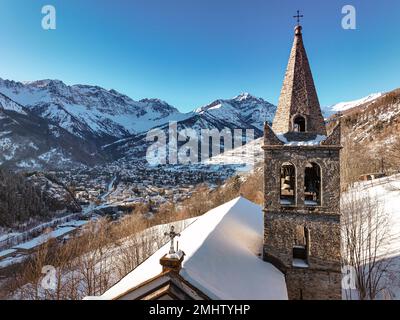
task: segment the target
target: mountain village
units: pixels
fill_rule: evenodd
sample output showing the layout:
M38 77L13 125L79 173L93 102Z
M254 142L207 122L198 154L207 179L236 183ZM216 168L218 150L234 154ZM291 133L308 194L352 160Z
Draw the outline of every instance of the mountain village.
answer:
M326 108L321 108L303 39L303 27L298 23L294 30L294 38L277 107L246 92L231 99L219 99L185 114L160 99L134 100L116 91L85 85L69 86L58 80L43 80L24 83L0 79L0 175L5 184L0 186L0 241L0 298L11 299L160 300L283 300L400 299L399 257L400 141L397 134L400 127L400 90L373 94L352 102L342 102ZM228 131L243 129L252 130L253 139L240 135L240 145L233 149L233 142L218 137L217 152L204 162L167 164L148 164L149 131L166 132L174 122L179 132L199 133L203 130ZM346 235L355 218L349 219L347 205L377 215L358 222L365 227L366 220L388 227L381 239L377 234L372 242L380 242L373 257L365 256L362 264L373 276L373 290L360 280L355 287L343 288L344 266L360 267L352 257L353 251L371 249L352 243ZM58 286L43 288L40 270L44 265L55 265ZM170 138L165 153L190 144L190 138L178 140L172 149ZM361 165L355 163L353 152L359 152ZM362 198L349 203L353 192ZM31 202L23 201L25 193L33 196ZM8 193L8 182L17 191Z

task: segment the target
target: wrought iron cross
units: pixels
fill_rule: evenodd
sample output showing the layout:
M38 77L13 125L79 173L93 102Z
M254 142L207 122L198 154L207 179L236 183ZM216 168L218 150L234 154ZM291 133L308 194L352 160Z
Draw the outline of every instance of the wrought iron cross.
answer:
M292 17L297 19L297 25L300 25L300 18L302 18L305 16L301 15L300 16L300 12L301 11L297 10L297 15Z
M174 226L171 226L169 234L168 232L165 232L164 234L165 236L169 236L171 240L170 248L169 253L169 254L173 254L175 253L174 242L175 237L180 237L180 233L176 233L174 230Z

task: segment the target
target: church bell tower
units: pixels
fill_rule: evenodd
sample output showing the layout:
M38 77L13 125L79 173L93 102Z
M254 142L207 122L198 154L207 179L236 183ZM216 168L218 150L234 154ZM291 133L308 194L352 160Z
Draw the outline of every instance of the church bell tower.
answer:
M266 122L264 134L264 152L265 156L264 173L264 247L263 252L264 260L272 263L285 274L289 299L341 299L340 217L340 151L341 147L340 124L335 127L328 137L321 110L302 36L302 28L299 23L295 28L294 40L272 128ZM301 17L298 12L297 18Z

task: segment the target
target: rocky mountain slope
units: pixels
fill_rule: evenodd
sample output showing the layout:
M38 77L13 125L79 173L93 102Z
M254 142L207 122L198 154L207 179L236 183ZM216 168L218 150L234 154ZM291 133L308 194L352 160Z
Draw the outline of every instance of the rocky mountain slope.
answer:
M166 130L170 121L177 121L179 130L187 128L194 129L199 132L203 129L254 129L256 137L261 136L264 121L271 122L276 109L274 105L246 93L232 99L218 100L188 113L182 113L167 103L157 99L145 99L136 101L114 90L107 90L96 86L80 85L69 86L58 80L43 80L24 83L0 79L0 110L2 117L0 124L0 165L9 162L23 168L36 168L52 166L85 164L106 159L115 159L122 156L141 157L146 145L143 139L151 128L160 127ZM23 121L31 121L30 125L17 126ZM29 137L28 131L35 131L36 127L36 133Z
M332 127L340 115L342 121L342 143L344 147L341 153L342 163L342 179L344 183L352 183L359 180L362 175L378 172L383 172L389 174L400 172L400 89L396 89L365 103L344 111L340 114L336 114L329 118L329 126Z
M0 165L21 168L27 168L60 167L74 165L81 163L91 164L105 158L97 152L96 145L92 142L77 137L58 125L36 115L29 110L0 93Z
M265 121L272 122L276 109L276 107L262 99L253 96L248 93L244 93L232 99L226 100L217 100L208 105L198 108L194 112L202 116L206 116L222 120L230 124L239 128L249 128L254 127L263 132L263 126Z
M390 92L381 94L375 98L368 101L345 110L342 113L342 120L346 134L346 138L357 144L361 144L366 147L370 148L370 152L374 150L379 150L380 148L389 147L398 137L400 133L400 88ZM337 114L331 117L331 119L337 118Z
M220 132L224 129L229 129L233 135L235 129L242 129L243 133L243 144L247 142L244 137L245 129L253 130L254 138L260 138L263 134L263 126L265 121L271 123L277 107L259 98L254 97L249 94L243 94L231 99L217 100L206 106L196 109L191 117L177 122L176 131L179 132L186 129L190 129L195 130L198 141L198 150L201 151L201 143L204 138L202 130L207 129L211 130L216 129ZM108 154L112 154L117 158L121 158L144 157L150 145L154 144L156 140L152 139L148 140L147 132L145 132L116 142L102 147ZM163 132L167 143L170 141L169 132L169 123L155 128ZM177 142L178 149L190 140L188 139ZM222 152L224 149L223 142L218 142ZM167 145L166 153L169 154L169 145Z
M81 85L69 86L58 80L42 80L23 83L0 79L0 92L39 115L56 123L71 133L82 138L92 138L91 135L101 138L119 138L144 131L163 123L169 119L180 120L188 116L180 113L177 109L158 99L147 99L136 101L114 90L107 90L97 86Z

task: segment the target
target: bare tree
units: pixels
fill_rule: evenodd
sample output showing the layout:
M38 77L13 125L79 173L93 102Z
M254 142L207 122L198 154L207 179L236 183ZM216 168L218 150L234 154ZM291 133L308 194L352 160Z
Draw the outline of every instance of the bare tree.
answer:
M113 228L113 232L121 237L118 241L116 251L114 254L114 269L116 272L119 279L123 277L139 265L140 261L140 235L148 226L148 222L142 215L135 213L123 218L121 223Z
M357 293L357 297L353 296L351 291L347 290L346 293L348 299L358 298L362 300L371 299L376 299L379 293L383 292L386 288L386 284L384 280L385 273L389 271L390 259L385 259L388 252L389 236L389 218L380 202L367 192L362 192L361 190L353 189L342 196L342 261L345 266L350 266L354 268L356 277L355 281Z
M109 286L110 272L112 263L110 253L110 245L113 241L109 236L107 222L106 220L102 220L95 223L90 223L85 230L85 234L81 237L82 253L77 259L79 271L82 282L82 296L102 294Z
M77 238L57 245L52 251L51 264L56 268L55 279L55 287L51 294L47 299L62 300L73 299L79 297L77 281L76 269L75 257L79 256L82 252L80 243Z
M10 294L16 296L20 299L37 300L43 299L48 292L43 288L42 289L41 281L44 275L42 272L44 266L48 265L49 253L49 249L51 241L49 241L39 246L34 254L33 254L26 260L24 264L24 268L17 274L14 280L15 290L11 290Z
M400 137L395 137L395 140L393 144L391 144L391 145L388 152L389 157L388 158L391 166L394 170L399 172L400 170Z

